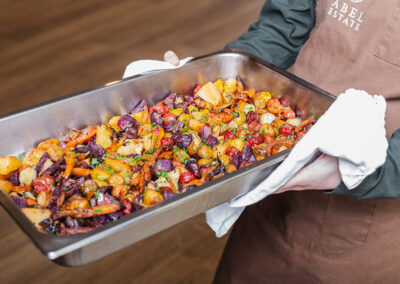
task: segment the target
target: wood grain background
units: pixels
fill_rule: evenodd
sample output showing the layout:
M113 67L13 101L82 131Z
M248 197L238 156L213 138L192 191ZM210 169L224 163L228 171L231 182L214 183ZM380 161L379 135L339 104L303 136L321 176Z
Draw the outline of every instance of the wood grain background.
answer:
M83 0L79 1L57 0L30 1L26 0L0 0L0 115L55 98L120 79L126 65L135 60L144 58L161 59L164 52L169 49L175 50L181 57L200 55L223 48L226 43L235 39L246 30L251 22L255 21L263 4L264 0L206 0L202 1L174 0L118 0L114 1L98 0ZM227 237L218 240L204 222L204 215L198 216L96 262L79 268L64 268L50 262L40 253L4 210L0 208L0 283L211 283Z

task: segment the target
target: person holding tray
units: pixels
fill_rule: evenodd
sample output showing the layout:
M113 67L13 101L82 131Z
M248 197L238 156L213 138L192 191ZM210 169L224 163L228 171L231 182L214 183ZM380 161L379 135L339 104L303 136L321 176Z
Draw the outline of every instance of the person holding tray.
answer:
M380 1L360 0L320 0L316 1L270 0L265 3L258 20L237 40L228 44L226 48L239 48L255 55L302 78L335 95L339 95L349 88L364 90L370 94L379 94L385 97L387 102L386 121L386 132L390 140L385 163L353 190L348 190L341 180L337 158L324 155L299 172L273 195L247 208L234 226L215 277L215 283L388 283L400 280L400 251L396 244L400 242L400 205L398 183L400 172L400 130L391 133L400 126L400 87L398 81L400 77L400 2L395 0ZM179 61L173 52L167 52L164 59L173 64Z

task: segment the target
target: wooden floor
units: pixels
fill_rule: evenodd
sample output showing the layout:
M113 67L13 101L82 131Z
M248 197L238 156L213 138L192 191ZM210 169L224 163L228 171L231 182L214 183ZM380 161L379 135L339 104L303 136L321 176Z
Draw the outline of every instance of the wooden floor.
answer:
M125 66L131 61L143 58L161 59L166 49L173 49L182 57L199 55L220 49L228 42L237 38L256 19L264 0L245 1L241 0L129 0L83 0L79 1L63 0L26 1L0 0L0 115L54 98L100 85L121 78ZM56 265L44 258L2 208L0 211L0 283L191 283L210 283L227 238L217 239L204 222L204 215L198 216L94 263L80 268L65 268Z

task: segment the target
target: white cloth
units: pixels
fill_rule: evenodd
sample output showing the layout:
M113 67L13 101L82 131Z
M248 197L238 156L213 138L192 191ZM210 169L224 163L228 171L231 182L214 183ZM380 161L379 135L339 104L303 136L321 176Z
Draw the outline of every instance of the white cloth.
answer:
M164 61L152 60L141 60L135 61L129 64L126 68L123 77L124 78L144 73L157 70L162 70L179 68L194 58L192 57L188 57L181 60L180 61L180 65L176 66Z
M239 217L247 205L253 204L261 200L275 191L284 184L296 173L309 162L314 159L316 154L320 152L333 156L338 157L340 173L343 181L348 188L352 189L359 185L365 177L372 173L383 164L386 158L386 152L388 145L384 124L386 101L382 96L371 96L363 91L349 89L344 94L340 95L327 111L292 150L290 154L272 174L255 188L242 196L207 211L206 216L207 222L219 238L224 235Z

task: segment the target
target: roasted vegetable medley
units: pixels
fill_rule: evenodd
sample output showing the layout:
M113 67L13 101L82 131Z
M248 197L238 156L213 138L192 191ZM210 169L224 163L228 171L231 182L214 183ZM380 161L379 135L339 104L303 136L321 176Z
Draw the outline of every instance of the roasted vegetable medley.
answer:
M109 122L98 126L89 126L81 130L71 130L66 137L49 139L41 143L29 153L16 157L0 157L0 186L38 228L52 234L67 235L86 232L186 191L192 190L206 182L220 177L292 146L307 132L315 121L302 119L302 110L292 110L285 99L272 98L270 92L245 89L239 76L237 79L219 80L197 86L186 94L171 93L161 102L151 107L143 100L126 115L112 117Z

